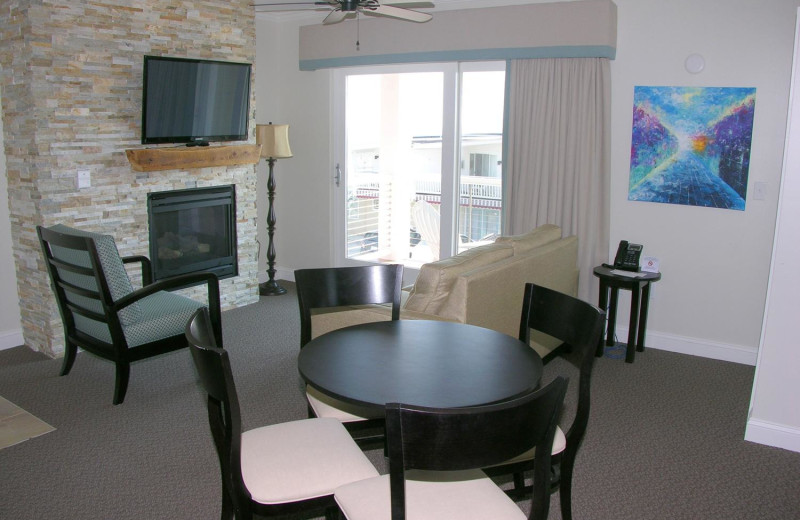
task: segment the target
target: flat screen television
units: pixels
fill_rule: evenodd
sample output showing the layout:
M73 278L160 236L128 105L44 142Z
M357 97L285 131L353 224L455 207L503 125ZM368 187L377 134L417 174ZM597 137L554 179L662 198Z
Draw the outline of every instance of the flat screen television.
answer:
M251 65L243 63L151 56L145 56L143 71L142 133L141 144L169 143L186 143L190 145L205 145L213 141L247 140Z

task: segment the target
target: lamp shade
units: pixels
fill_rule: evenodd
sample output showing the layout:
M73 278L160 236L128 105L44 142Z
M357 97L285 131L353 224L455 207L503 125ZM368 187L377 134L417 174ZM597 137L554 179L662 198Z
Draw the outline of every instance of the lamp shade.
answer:
M261 145L261 157L268 158L289 158L293 156L290 147L288 137L288 131L289 125L285 124L281 125L274 125L270 123L266 125L256 125L256 142Z

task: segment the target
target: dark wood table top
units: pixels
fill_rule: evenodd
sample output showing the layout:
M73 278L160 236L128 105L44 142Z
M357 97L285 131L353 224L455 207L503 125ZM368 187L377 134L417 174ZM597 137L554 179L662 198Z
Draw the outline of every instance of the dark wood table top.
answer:
M475 326L443 321L399 320L363 324L339 329L316 338L302 348L298 359L299 371L305 382L323 393L343 401L366 406L384 407L389 402L444 408L483 405L515 397L538 387L542 372L542 361L535 351L517 339L496 331Z
M623 284L630 284L655 282L661 279L661 272L654 273L641 271L637 272L629 272L615 269L604 266L598 266L593 269L594 275L608 282Z

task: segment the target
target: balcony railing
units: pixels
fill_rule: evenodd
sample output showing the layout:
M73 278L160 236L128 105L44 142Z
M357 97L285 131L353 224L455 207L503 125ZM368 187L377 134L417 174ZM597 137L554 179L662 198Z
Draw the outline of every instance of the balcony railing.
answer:
M348 220L347 241L348 257L380 257L379 251L391 244L385 240L409 240L412 254L425 245L424 236L421 242L412 218L409 224L398 229L411 229L408 236L405 231L392 232L393 218L387 216L392 214L391 206L393 198L390 193L393 187L390 182L381 184L380 178L376 173L362 174L351 190L348 205ZM462 176L459 185L458 232L460 237L458 251L483 243L500 233L500 221L502 205L502 186L500 177ZM441 184L440 180L418 179L413 186L413 192L408 193L408 203L423 200L437 207L441 204Z
M465 206L500 209L502 205L502 187L500 178L475 176L461 176L459 185L460 205ZM437 180L416 180L415 185L415 200L421 199L438 205L441 201L441 182ZM378 199L380 187L379 180L370 180L359 183L355 190L355 197L362 199Z

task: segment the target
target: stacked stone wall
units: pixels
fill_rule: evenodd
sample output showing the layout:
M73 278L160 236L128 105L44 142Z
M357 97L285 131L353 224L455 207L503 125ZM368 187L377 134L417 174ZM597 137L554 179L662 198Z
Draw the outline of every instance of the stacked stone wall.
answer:
M148 254L147 193L152 192L229 184L236 185L239 276L220 281L223 309L257 302L256 165L145 172L135 172L128 162L124 150L140 147L143 56L147 54L255 63L255 14L248 1L212 0L184 1L168 0L18 1L0 3L0 80L11 228L25 345L55 357L63 352L63 333L34 226L60 223L115 236L121 255ZM253 79L251 91L249 141L254 143L255 84ZM90 170L91 187L77 189L77 170Z

